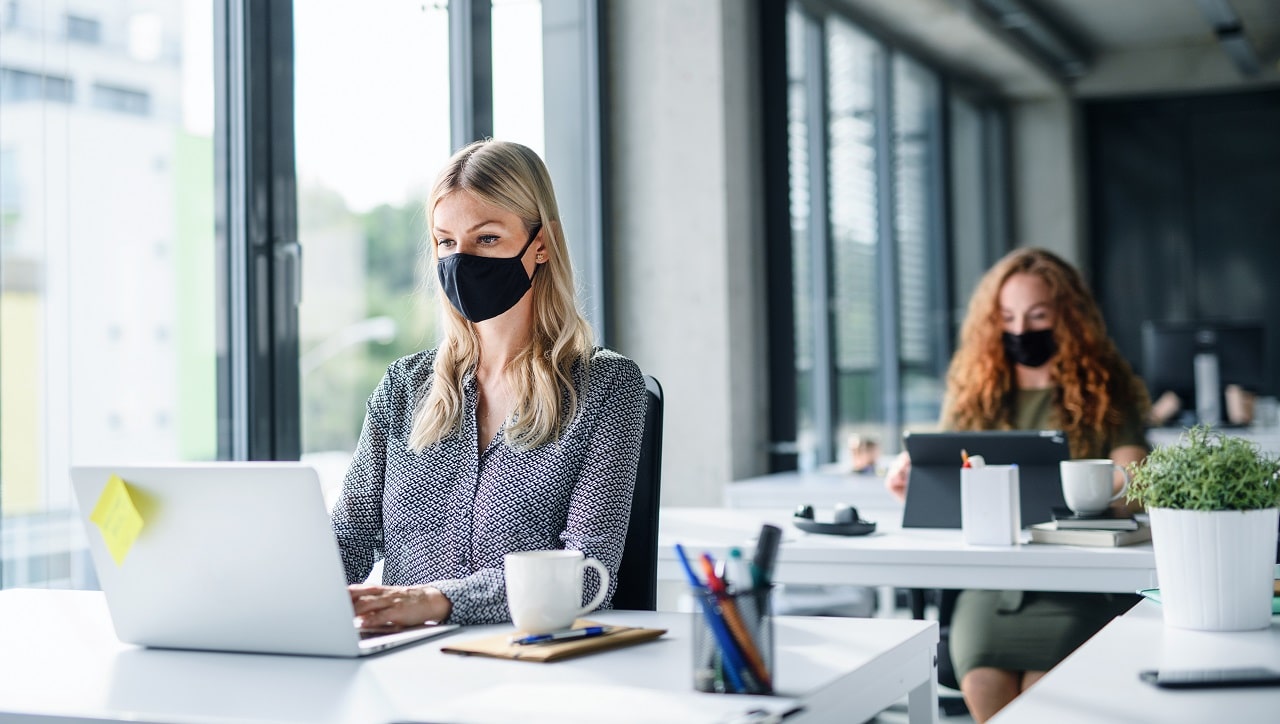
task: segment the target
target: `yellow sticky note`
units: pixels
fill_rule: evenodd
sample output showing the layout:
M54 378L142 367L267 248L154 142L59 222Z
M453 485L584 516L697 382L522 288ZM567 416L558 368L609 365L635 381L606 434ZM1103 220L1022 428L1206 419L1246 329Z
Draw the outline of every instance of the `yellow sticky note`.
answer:
M119 476L111 475L92 511L89 518L100 530L108 549L118 566L122 563L143 528L144 522L130 494L127 484Z

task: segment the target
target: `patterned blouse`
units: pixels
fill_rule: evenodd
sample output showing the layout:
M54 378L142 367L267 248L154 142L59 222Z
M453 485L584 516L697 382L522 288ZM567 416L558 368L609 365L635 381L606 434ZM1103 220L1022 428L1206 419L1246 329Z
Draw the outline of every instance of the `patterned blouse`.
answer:
M463 379L464 407L462 430L416 454L407 446L415 408L433 380L434 349L394 361L368 401L362 434L331 518L349 583L365 581L376 559L384 558L383 585L433 585L453 603L449 622L465 624L508 622L502 557L512 551L571 548L601 561L615 580L623 550L640 450L646 401L642 375L634 362L613 352L598 348L585 366L576 364L573 373L580 406L559 440L524 452L507 445L502 428L482 454L478 451L477 386L472 372ZM584 585L584 601L597 591L598 578L589 568ZM611 580L604 606L608 607L617 581Z

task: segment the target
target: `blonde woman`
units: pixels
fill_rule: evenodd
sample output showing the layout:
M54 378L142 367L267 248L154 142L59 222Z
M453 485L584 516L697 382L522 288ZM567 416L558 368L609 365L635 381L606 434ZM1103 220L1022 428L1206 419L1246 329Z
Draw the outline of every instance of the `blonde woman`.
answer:
M591 329L576 307L572 271L548 171L535 153L520 144L488 140L471 144L454 155L436 179L426 206L430 250L444 312L444 334L439 346L395 361L370 397L362 433L332 518L359 623L366 628L397 628L432 621L472 624L508 621L502 556L512 551L566 548L600 560L615 578L627 529L641 441L645 401L642 375L633 361L593 345ZM378 558L383 559L382 585L361 585ZM584 586L587 596L595 592L594 578Z

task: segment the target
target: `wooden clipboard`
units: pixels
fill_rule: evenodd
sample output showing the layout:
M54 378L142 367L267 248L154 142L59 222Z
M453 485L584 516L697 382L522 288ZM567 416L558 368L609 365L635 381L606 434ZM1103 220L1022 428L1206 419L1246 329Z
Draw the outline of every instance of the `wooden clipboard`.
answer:
M666 629L653 629L610 625L579 619L574 622L573 627L605 626L607 633L592 637L537 644L521 645L511 643L513 632L506 632L492 636L450 644L441 648L444 653L479 656L546 663L572 658L606 650L624 647L655 639L666 633Z

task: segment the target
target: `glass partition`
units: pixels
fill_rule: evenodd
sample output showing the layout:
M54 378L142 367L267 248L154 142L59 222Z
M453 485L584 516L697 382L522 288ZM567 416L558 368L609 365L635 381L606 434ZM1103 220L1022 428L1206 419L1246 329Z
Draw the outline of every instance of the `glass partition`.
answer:
M66 4L13 0L0 6L0 511L2 586L95 587L67 473L71 464L213 459L217 453L213 102L213 11L209 0L169 3L105 0L78 2L72 15Z

